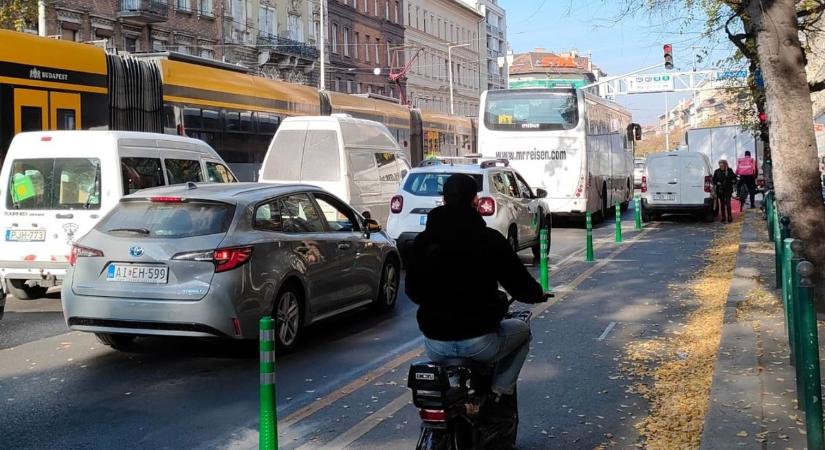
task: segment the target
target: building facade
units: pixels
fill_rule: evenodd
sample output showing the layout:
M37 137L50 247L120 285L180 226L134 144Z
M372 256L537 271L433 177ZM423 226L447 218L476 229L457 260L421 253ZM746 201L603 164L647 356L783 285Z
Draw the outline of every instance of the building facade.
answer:
M558 54L539 48L531 52L514 55L512 64L509 68L509 88L540 88L571 87L578 88L596 81L604 76L603 72L593 64L590 56L580 56L576 50Z
M456 115L477 116L481 91L487 88L486 69L486 32L485 17L474 7L460 0L406 0L406 29L404 39L408 61L414 58L407 80L408 99L413 106L432 112L449 113L452 108ZM450 68L452 68L453 103L450 107ZM452 66L448 63L451 54Z
M486 90L498 89L506 89L508 85L508 69L509 63L507 56L512 56L507 39L507 32L506 11L498 4L498 0L463 0L485 15L486 52L480 55L486 72Z
M404 0L328 0L327 29L326 41L328 52L328 64L326 70L326 89L334 91L355 94L367 94L372 93L388 97L400 98L399 87L389 79L390 72L400 70L406 63L404 51Z
M83 42L96 41L112 50L134 53L172 51L241 65L259 70L272 78L307 84L318 83L318 37L320 13L319 0L62 0L47 1L47 24L46 35L62 39Z

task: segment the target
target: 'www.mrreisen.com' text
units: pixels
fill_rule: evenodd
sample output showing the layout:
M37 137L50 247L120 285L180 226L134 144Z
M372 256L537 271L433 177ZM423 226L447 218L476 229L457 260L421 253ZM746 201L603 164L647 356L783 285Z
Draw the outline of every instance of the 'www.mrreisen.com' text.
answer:
M544 151L533 150L529 151L512 151L496 152L496 159L507 159L511 161L530 161L547 160L554 161L567 159L567 153L565 150L551 151Z

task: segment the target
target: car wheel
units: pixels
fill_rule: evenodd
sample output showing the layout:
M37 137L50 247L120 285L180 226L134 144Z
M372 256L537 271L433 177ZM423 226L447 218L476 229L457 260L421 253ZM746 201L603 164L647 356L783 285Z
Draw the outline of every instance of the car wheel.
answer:
M26 284L26 280L18 279L9 279L9 290L12 295L18 299L23 300L33 300L41 298L46 294L48 288L40 286L30 286Z
M508 231L507 239L508 243L513 250L513 251L517 253L519 252L517 232L512 226Z
M652 215L650 212L644 211L643 211L641 215L643 222L651 222L652 220Z
M374 309L380 312L389 312L393 310L397 303L398 292L400 283L400 270L398 262L395 258L391 257L385 262L382 272L378 295L373 305Z
M94 333L99 342L112 348L118 350L126 350L131 346L137 337L136 335L128 334L106 333Z
M277 296L274 311L276 343L277 345L276 350L283 352L287 352L295 348L302 333L302 315L300 294L294 286L288 285L282 289Z

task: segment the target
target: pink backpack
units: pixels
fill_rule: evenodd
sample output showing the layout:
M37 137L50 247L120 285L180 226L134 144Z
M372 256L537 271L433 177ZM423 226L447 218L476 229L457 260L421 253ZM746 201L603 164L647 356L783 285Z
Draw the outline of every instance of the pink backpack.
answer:
M742 157L737 160L737 167L736 171L737 175L743 176L751 176L755 175L755 160L751 157Z

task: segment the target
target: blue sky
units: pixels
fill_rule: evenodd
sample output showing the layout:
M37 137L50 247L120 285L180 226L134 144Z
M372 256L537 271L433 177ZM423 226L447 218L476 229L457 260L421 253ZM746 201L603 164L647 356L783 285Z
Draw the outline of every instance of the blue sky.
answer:
M690 70L693 51L690 46L696 46L695 52L701 53L707 51L710 56L696 66L698 70L713 68L716 62L730 54L730 45L723 39L709 40L701 37L702 23L696 20L680 32L681 24L685 21L674 17L683 13L640 14L616 21L626 0L499 0L499 4L507 10L508 38L514 53L520 53L538 47L557 52L577 49L583 55L591 53L595 64L611 75L618 75L656 64L662 60L662 44L672 43L676 70ZM618 97L617 101L631 109L635 121L644 124L652 124L665 109L665 94L638 94ZM668 94L669 103L672 107L684 94ZM640 3L647 0L635 0Z

